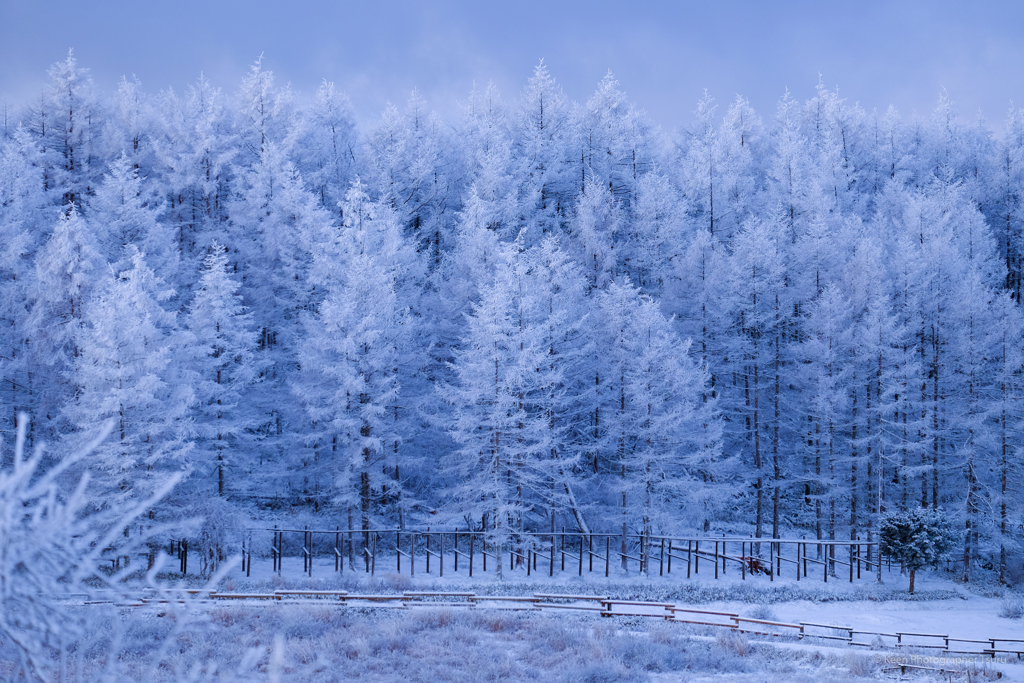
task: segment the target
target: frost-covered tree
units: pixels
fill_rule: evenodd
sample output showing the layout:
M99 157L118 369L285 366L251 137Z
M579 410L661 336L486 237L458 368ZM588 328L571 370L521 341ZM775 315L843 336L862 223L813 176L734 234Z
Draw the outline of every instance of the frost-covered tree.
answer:
M616 235L623 229L622 207L605 185L599 180L592 177L581 194L577 197L572 218L569 224L570 245L592 288L600 289L606 286L617 271L616 253L614 247Z
M194 278L202 252L212 239L224 240L224 222L227 218L233 173L231 162L240 155L237 135L231 127L220 90L201 75L182 98L171 92L161 93L158 110L161 116L158 133L153 142L166 198L165 213L167 222L174 232L183 264Z
M356 161L357 138L352 107L347 95L336 90L334 83L324 80L316 92L314 102L304 113L296 130L291 134L297 138L295 145L299 158L297 164L312 194L318 198L322 207L332 213L336 212L344 191L351 182Z
M519 200L522 207L540 229L540 236L559 227L557 216L571 208L572 187L576 184L576 179L569 176L568 147L571 137L571 125L569 107L562 91L541 59L521 96L519 109L512 124L514 135L514 157L517 162L515 176L519 182Z
M400 402L400 366L405 360L414 325L407 306L399 298L417 265L417 258L400 231L396 215L389 207L370 201L362 184L353 183L341 207L345 220L336 236L317 254L312 281L325 293L312 314L306 316L298 354L301 371L292 386L312 425L307 436L315 458L308 494L335 502L350 518L357 517L367 543L370 526L388 510L401 518L404 507L400 466L401 431L408 418ZM318 478L322 472L329 478L323 481Z
M90 457L90 466L96 472L105 491L107 504L117 505L146 499L162 486L168 474L189 471L190 407L194 400L194 388L181 368L171 364L180 338L175 328L175 314L164 309L164 303L174 294L149 268L142 253L135 250L130 257L131 267L116 274L110 271L85 303L85 321L72 368L80 388L64 412L75 431L67 439L76 445L91 437L89 427L109 418L114 420L113 438L97 448Z
M847 359L851 350L849 304L835 286L828 286L809 308L804 340L799 353L802 377L807 400L805 424L803 430L806 436L805 461L809 465L804 475L805 484L804 503L813 503L813 526L817 538L836 539L842 502L847 493L843 486L843 476L847 459L845 437L848 429L850 369Z
M124 154L129 157L132 167L138 175L148 177L154 170L154 156L153 137L158 129L154 124L155 114L150 101L137 77L133 76L130 80L126 77L121 78L110 109L103 134L105 156Z
M58 417L65 405L73 401L82 382L73 369L81 352L87 323L86 303L97 288L104 266L92 228L72 204L66 214L60 214L53 231L36 256L34 273L29 283L28 304L29 311L25 324L25 337L31 340L28 383L35 407L44 418L41 427L48 430L61 429Z
M1024 237L1024 193L1021 189L1024 185L1024 113L1011 107L1007 117L1003 139L998 147L992 193L994 197L992 212L995 216L992 227L1006 270L1006 287L1014 296L1017 301L1021 301L1023 258L1021 251L1021 241Z
M257 336L242 302L238 284L230 272L225 248L214 240L209 249L187 315L187 329L190 334L189 345L195 356L188 359L196 374L194 427L197 438L195 458L202 482L215 471L216 491L221 497L232 484L237 489L245 489L255 470L247 457L251 447L248 436L259 417L251 412L251 403L245 400L247 389L255 383L259 371L253 354ZM232 483L227 482L226 469L233 471Z
M768 218L752 220L735 239L728 272L725 295L717 302L719 314L729 327L722 331L723 361L721 371L728 388L722 402L722 410L734 423L726 448L739 450L749 462L747 470L755 485L754 534L758 537L762 536L768 502L765 495L770 493L773 536L778 534L781 509L784 449L781 440L782 371L788 352L788 317L792 307L786 283L787 272L785 254L786 214L774 214Z
M29 409L31 399L30 352L28 333L26 328L33 261L42 235L49 227L43 217L49 213L46 209L47 199L43 190L43 173L39 164L40 152L29 132L19 126L8 139L0 143L0 246L0 357L0 375L4 378L0 388L0 429L13 436L18 413Z
M267 152L269 144L284 145L293 124L292 93L289 84L281 88L276 87L274 73L263 67L263 54L250 65L248 74L243 79L236 97L236 110L237 126L243 146L253 160L259 159Z
M721 193L722 189L721 175L723 168L723 147L716 124L714 100L705 89L703 97L699 100L696 111L696 120L686 134L685 145L680 161L680 185L687 200L693 221L708 230L711 235L715 236L716 226L715 199L716 185L719 195L719 215L722 211ZM718 240L723 241L722 233L720 225Z
M682 520L694 525L714 517L724 489L719 466L721 426L717 417L715 401L707 398L707 370L689 356L689 343L679 339L655 303L627 281L611 284L599 299L601 340L596 348L605 369L602 401L608 469L607 486L614 493L620 513L624 536L628 528L646 534L678 528Z
M169 226L159 220L156 198L148 194L138 173L127 154L123 152L111 165L90 206L91 222L96 230L96 237L106 259L116 271L128 267L131 246L147 255L147 260L162 278L171 279L176 276L179 259L179 253Z
M300 406L291 400L291 383L298 368L297 348L302 334L301 314L316 302L316 295L310 275L314 254L330 237L331 218L306 189L303 180L280 146L268 141L258 160L240 179L240 192L231 205L232 218L227 242L234 247L231 257L240 279L243 299L258 332L256 355L260 370L261 390L252 395L253 411L263 414L258 427L256 445L262 463L272 463L279 473L297 464L288 460L287 453L302 452L304 437L299 426L306 423Z
M478 520L497 554L496 571L501 573L503 551L512 543L523 544L522 532L528 530L528 521L548 500L552 480L559 480L558 435L550 426L551 415L545 409L562 378L558 367L544 362L551 349L543 343L543 335L531 313L526 270L517 245L509 245L495 263L493 280L480 284L480 300L473 305L462 347L455 352L455 382L441 388L441 395L452 408L449 432L459 446L443 459L449 489L446 505L449 514L475 525Z
M668 178L655 172L644 175L637 181L627 244L623 245L626 256L621 259L624 268L630 276L645 292L653 296L670 298L678 294L678 274L674 271L681 266L686 248L685 200L673 191Z
M916 570L936 565L951 548L954 542L954 538L949 521L940 509L917 508L902 512L887 514L880 519L879 547L881 553L898 561L910 572L909 585L909 594L914 592Z
M48 72L50 79L39 114L42 118L38 130L44 151L48 152L46 168L46 186L60 193L60 204L84 204L88 190L95 178L94 160L96 139L101 128L101 108L88 69L80 68L71 49L67 58L54 64Z
M425 101L415 89L409 97L404 114L389 104L375 128L370 132L368 142L371 172L369 183L372 191L396 213L404 230L417 245L417 249L432 254L434 266L439 263L442 250L448 248L450 225L448 209L456 207L459 194L458 177L451 175L452 148L456 145L436 114L429 111Z

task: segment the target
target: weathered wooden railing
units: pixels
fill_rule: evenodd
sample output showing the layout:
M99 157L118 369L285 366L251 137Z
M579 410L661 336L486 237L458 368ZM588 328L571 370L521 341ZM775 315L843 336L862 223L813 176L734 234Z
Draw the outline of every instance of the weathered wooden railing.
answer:
M748 574L762 574L772 581L784 575L783 564L797 581L813 576L840 578L836 567L846 567L849 582L878 566L877 542L855 541L703 536L699 537L568 532L520 533L511 541L497 546L487 540L487 533L469 530L347 529L249 529L242 544L242 569L250 576L255 539L271 533L270 549L261 546L256 555L270 554L273 573L282 574L285 557L301 557L303 574L313 576L314 559L333 558L334 572L344 572L347 556L349 569L375 574L380 560L399 573L434 572L443 578L447 558L450 571L460 572L460 563L471 578L476 568L486 571L507 556L509 571L523 570L527 576L546 572L549 577L569 570L581 576L596 571L610 577L613 559L626 573L634 566L643 574L671 575L675 559L677 573L684 562L687 579L699 574L701 564L717 578L727 574L730 566L745 580Z

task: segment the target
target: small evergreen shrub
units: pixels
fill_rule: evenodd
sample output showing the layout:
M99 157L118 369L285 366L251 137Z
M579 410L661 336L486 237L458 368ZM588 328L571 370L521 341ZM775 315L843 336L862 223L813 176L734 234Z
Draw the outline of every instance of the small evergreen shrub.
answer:
M904 565L910 572L909 594L913 594L916 570L928 567L935 567L954 543L954 538L950 523L941 510L920 508L907 511L895 512L885 514L880 521L879 530L880 552Z

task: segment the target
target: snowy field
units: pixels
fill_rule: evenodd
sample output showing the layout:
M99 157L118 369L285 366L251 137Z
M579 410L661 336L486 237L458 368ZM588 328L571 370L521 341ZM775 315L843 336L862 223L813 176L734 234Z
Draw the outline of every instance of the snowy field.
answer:
M862 631L943 633L953 638L979 639L996 638L1024 638L1024 620L998 617L1004 601L1001 590L967 587L950 579L946 572L919 571L913 597L907 593L908 578L896 569L883 571L883 584L878 586L866 571L852 585L844 576L830 577L827 583L809 576L798 581L786 570L772 582L764 575L742 577L734 568L718 579L708 578L714 570L707 565L700 577L685 579L685 568L666 576L639 577L635 571L627 574L614 570L610 579L598 571L578 577L573 571L556 572L555 578L548 577L546 568L529 578L521 567L498 580L493 571L483 574L478 565L471 580L464 561L460 572L454 572L450 560L441 579L435 561L432 573L426 574L421 563L415 576L379 569L373 577L361 570L335 573L333 560L315 563L312 578L303 576L300 558L286 558L280 577L272 571L271 561L255 559L248 578L237 566L228 576L220 589L257 592L297 587L325 590L344 589L354 592L400 593L408 590L471 591L481 594L524 595L554 592L605 595L619 599L667 601L694 608L735 612L747 617L756 606L769 605L777 620L794 623L805 622L834 623Z
M241 600L118 608L108 605L82 605L73 609L95 611L98 635L112 633L135 646L112 660L100 643L75 649L73 669L91 680L107 666L118 673L111 680L425 681L654 681L773 681L968 680L1024 680L1024 661L968 654L952 655L917 648L859 647L823 640L769 637L644 617L603 618L597 614L555 610L521 612L480 607L343 607L321 600L296 604ZM265 593L283 589L345 590L362 594L395 594L407 591L469 591L481 595L531 595L536 592L605 595L618 599L663 601L696 609L719 610L757 619L832 624L862 631L939 633L966 639L1024 638L1024 621L998 616L1007 601L999 591L961 585L932 572L920 572L915 596L906 595L907 579L894 570L881 586L864 579L859 582L754 578L704 578L616 576L532 576L517 571L501 580L478 572L472 579L447 567L444 579L421 572L414 576L379 571L372 577L363 572L333 573L333 563L314 566L314 578L299 577L301 567L286 558L283 576L272 575L269 562L255 562L248 579L237 566L216 585L219 591ZM947 673L899 669L900 662L941 669ZM176 585L202 585L192 578Z

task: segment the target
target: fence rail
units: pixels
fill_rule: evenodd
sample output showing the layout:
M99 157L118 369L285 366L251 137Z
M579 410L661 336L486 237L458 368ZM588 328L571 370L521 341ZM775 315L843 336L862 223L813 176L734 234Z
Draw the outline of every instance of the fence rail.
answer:
M255 548L257 559L270 558L272 572L282 576L286 557L291 571L297 571L301 557L302 574L313 577L314 559L334 560L334 572L344 572L347 557L349 570L375 574L377 567L414 576L418 571L443 577L447 565L450 572L474 574L476 570L496 569L499 562L507 563L508 571L553 576L569 571L580 576L596 572L609 578L613 563L624 572L637 571L645 574L672 575L674 559L678 576L683 562L687 579L699 575L701 565L717 579L732 570L745 580L748 574L762 575L772 582L778 576L800 580L819 577L823 580L846 578L851 583L880 564L876 541L762 538L593 533L565 531L517 534L512 540L498 545L488 539L488 532L469 530L347 529L273 528L247 530L242 545L242 570L250 576Z

